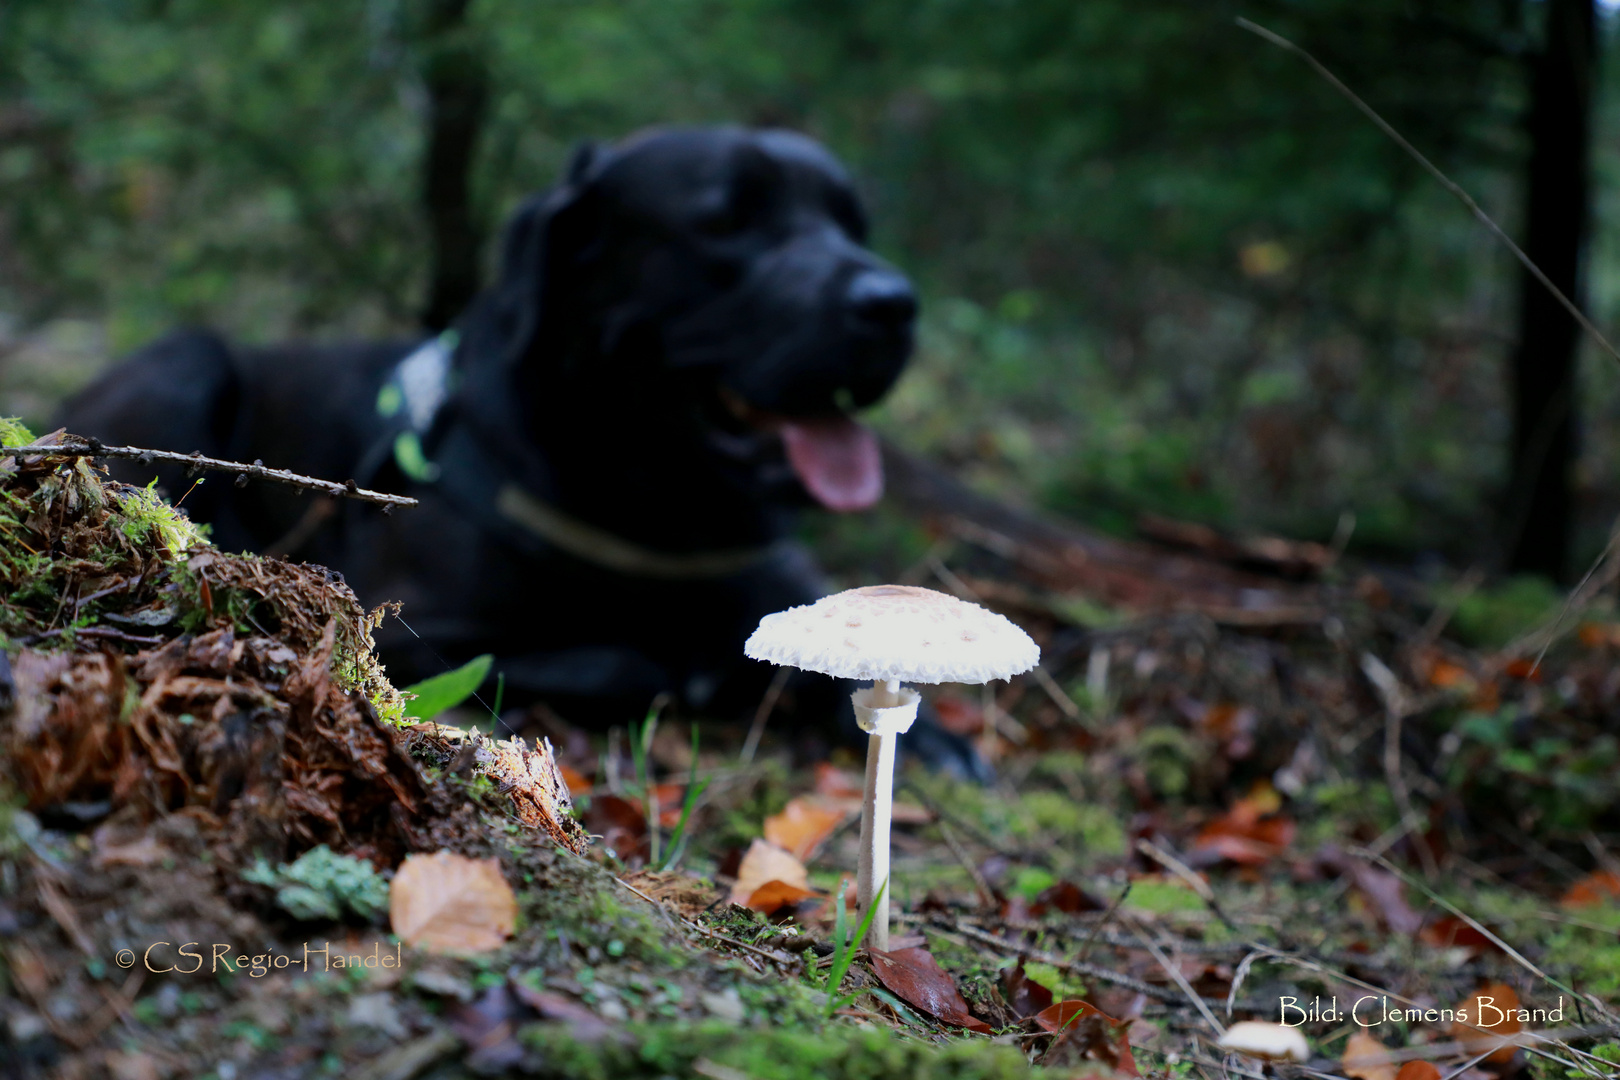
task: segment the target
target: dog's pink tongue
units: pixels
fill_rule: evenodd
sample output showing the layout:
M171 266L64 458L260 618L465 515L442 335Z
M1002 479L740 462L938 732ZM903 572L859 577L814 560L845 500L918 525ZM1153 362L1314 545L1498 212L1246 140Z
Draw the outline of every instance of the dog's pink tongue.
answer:
M845 417L784 423L781 432L791 465L810 493L825 506L836 511L854 511L871 506L882 495L883 483L880 451L877 439L871 431Z

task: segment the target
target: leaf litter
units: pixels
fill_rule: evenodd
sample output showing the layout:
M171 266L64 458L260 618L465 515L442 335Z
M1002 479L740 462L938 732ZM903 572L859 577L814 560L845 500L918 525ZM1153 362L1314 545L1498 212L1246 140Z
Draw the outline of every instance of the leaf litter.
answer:
M1280 615L1152 608L1163 589L1130 586L1116 571L1085 605L1063 562L1012 546L939 548L954 577L1030 627L1044 642L1047 682L1020 679L975 707L944 695L952 719L997 756L1001 779L988 790L911 773L895 839L896 949L858 953L837 989L850 1003L824 1018L836 887L852 876L860 778L849 758L802 773L768 751L747 764L707 725L695 775L707 780L681 867L652 868L644 792L654 792L662 831L677 829L688 760L632 789L628 765L544 709L508 717L529 738L499 741L447 724L396 725L406 708L373 659L368 636L379 618L321 569L217 552L163 504L102 481L91 464L43 457L1 460L0 733L12 806L0 836L0 945L11 990L0 1002L19 1075L301 1075L369 1067L369 1075L726 1076L1153 1074L1255 1070L1214 1049L1221 1023L1294 1020L1311 1041L1314 1070L1369 1080L1461 1078L1614 1076L1614 1001L1620 990L1611 723L1615 700L1613 609L1595 609L1535 672L1514 657L1439 637L1407 583L1363 574L1277 588ZM354 866L333 862L316 884L301 858L358 859L388 883L392 920L322 891ZM179 941L233 943L230 970L188 979ZM273 966L308 944L356 964L293 975ZM1485 1029L1426 1016L1467 1010L1487 999L1515 1017ZM1101 627L1075 619L1124 596L1146 600ZM1377 1027L1322 1013L1334 1001L1385 1017ZM294 884L313 889L303 920L277 898ZM160 942L149 969L109 961Z

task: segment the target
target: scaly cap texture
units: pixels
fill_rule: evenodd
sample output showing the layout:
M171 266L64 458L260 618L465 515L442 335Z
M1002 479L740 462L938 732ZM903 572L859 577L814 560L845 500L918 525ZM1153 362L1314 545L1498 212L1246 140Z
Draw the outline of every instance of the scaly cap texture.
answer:
M765 616L743 649L748 657L852 679L871 680L897 679L915 683L982 683L1027 671L1039 662L1039 648L1027 634L1005 617L979 606L936 591L911 586L879 585L848 590L806 605Z

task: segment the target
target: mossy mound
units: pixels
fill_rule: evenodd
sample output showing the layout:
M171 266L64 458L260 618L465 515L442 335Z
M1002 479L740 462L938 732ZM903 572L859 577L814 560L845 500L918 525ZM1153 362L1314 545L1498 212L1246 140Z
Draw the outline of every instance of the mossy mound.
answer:
M233 627L236 633L271 637L301 654L317 647L331 626L333 672L341 687L362 692L386 722L403 716L403 703L375 660L371 635L386 611L367 612L346 584L321 568L249 555L230 555L211 548L204 530L150 489L116 483L87 458L64 454L0 455L0 648L48 651L113 647L155 647L180 636ZM18 421L0 424L0 446L59 441L61 431L37 441Z

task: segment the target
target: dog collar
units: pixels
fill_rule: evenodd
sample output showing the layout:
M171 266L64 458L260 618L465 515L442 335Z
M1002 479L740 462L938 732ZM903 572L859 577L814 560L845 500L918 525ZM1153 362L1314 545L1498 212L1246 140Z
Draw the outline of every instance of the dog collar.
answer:
M747 571L778 556L787 545L785 541L754 548L675 554L648 549L565 514L515 484L504 484L496 492L496 511L504 518L572 556L624 575L669 579L704 579L728 577Z
M401 426L392 440L392 451L396 463L404 475L419 482L432 483L440 477L440 466L427 457L422 441L454 389L452 360L460 335L455 329L449 329L424 343L399 362L378 392L376 411L384 419Z
M496 516L528 537L583 561L625 575L672 580L715 579L739 574L776 558L787 545L785 541L760 547L676 554L648 549L569 515L518 484L498 481L492 493L480 479L500 475L486 465L457 471L456 482L440 485L440 490L457 502L470 499L487 515L490 499ZM453 329L427 341L401 360L379 390L375 409L393 431L390 451L402 474L421 483L437 483L445 474L440 462L429 459L423 443L455 389L452 360L460 337ZM464 460L453 437L449 455L453 465Z

